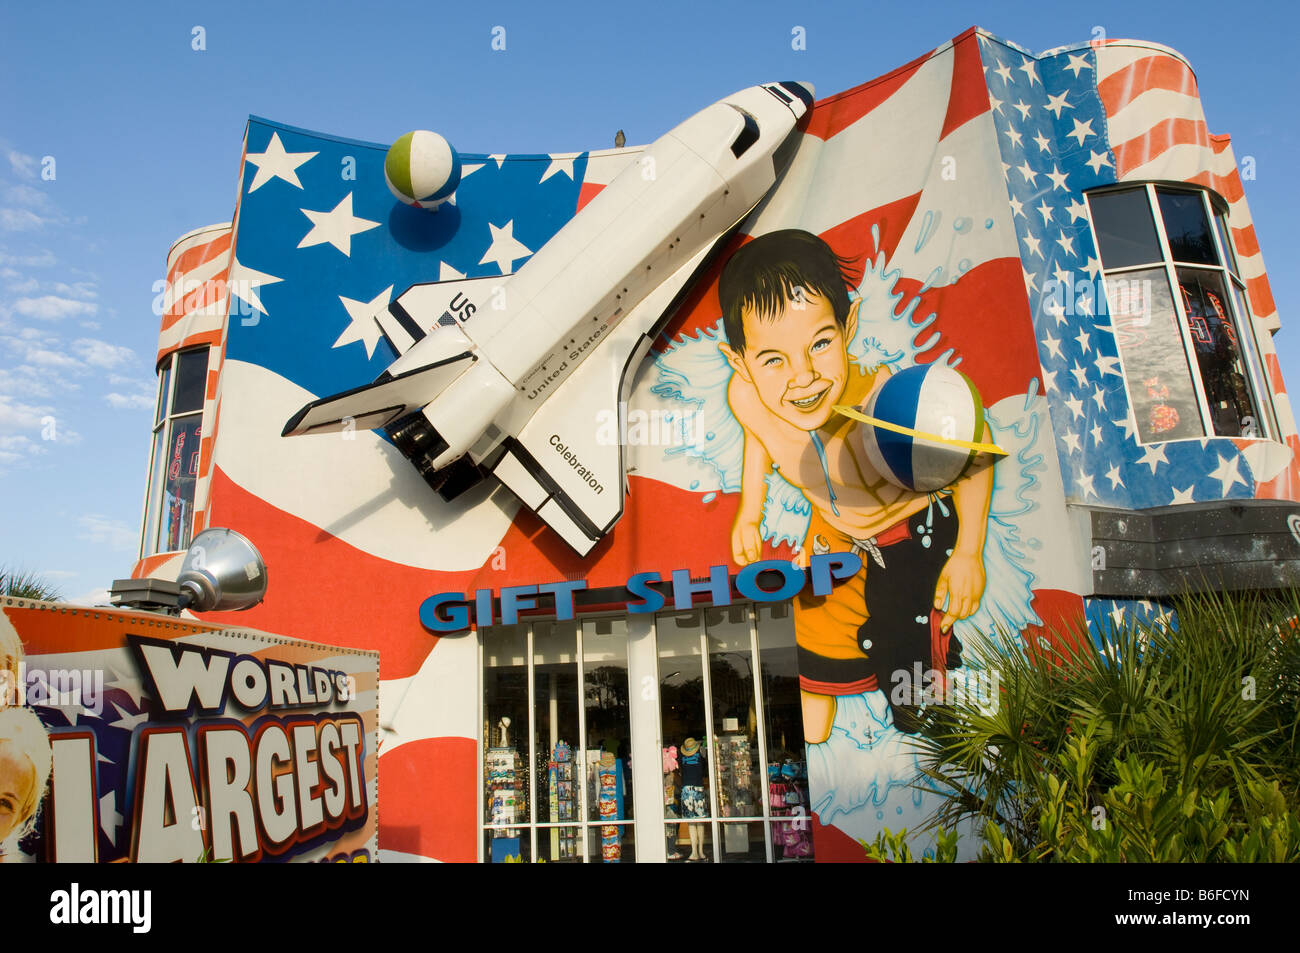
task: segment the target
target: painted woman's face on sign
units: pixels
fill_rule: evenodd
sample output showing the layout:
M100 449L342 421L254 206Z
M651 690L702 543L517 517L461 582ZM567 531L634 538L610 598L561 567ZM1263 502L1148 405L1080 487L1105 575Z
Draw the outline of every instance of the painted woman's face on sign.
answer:
M12 740L0 739L0 841L4 840L18 827L25 822L30 811L36 782L36 770L31 761Z
M743 313L745 340L744 353L738 355L724 343L724 352L735 371L754 386L761 402L770 412L801 430L812 431L826 424L845 389L848 372L847 344L855 330L857 308L850 310L847 328L840 328L830 302L822 296L811 294L794 301L786 301L781 312L773 317L760 317L748 308Z

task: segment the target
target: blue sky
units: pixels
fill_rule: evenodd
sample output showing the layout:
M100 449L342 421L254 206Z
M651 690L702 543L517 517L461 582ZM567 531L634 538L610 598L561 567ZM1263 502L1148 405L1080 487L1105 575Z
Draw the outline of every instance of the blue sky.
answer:
M150 309L169 245L185 231L232 218L242 132L249 113L350 138L388 143L411 128L433 128L466 152L557 152L609 147L621 127L631 143L648 142L697 109L742 86L775 79L811 80L822 97L887 72L976 24L1036 52L1105 35L1155 40L1181 51L1196 69L1210 131L1232 134L1237 158L1254 157L1256 178L1244 183L1283 325L1275 340L1288 382L1300 387L1300 332L1289 325L1300 304L1300 283L1290 265L1298 255L1294 38L1300 15L1288 5L1226 19L1222 3L1096 3L1055 9L1039 3L866 4L858 0L819 0L814 4L591 3L263 3L6 4L0 11L0 510L0 563L37 571L75 599L128 575L136 558L155 383L153 366L159 319ZM793 27L805 27L806 50L791 49ZM492 30L505 27L505 51L492 50ZM205 50L192 49L194 27L203 27ZM42 159L53 157L54 179L41 178Z

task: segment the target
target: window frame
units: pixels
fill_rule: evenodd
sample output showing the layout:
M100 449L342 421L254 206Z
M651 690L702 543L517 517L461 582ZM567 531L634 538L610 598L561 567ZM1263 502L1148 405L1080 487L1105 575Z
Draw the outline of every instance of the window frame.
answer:
M1278 442L1280 433L1272 397L1263 368L1263 352L1258 343L1244 280L1239 275L1239 258L1231 244L1226 201L1209 189L1185 182L1151 181L1143 182L1120 182L1085 191L1084 207L1097 256L1102 292L1110 319L1110 300L1106 283L1107 277L1160 268L1165 272L1203 429L1203 436L1144 441L1134 415L1130 376L1121 347L1116 349L1121 366L1134 438L1139 446L1212 439L1262 439ZM1224 302L1238 336L1240 356L1259 416L1254 437L1217 434L1192 336L1177 272L1179 268L1219 273L1230 300ZM1108 268L1103 263L1099 234L1094 219L1091 197L1100 194L1140 190L1145 194L1148 212L1154 222L1161 260ZM1156 190L1199 195L1219 265L1175 261Z
M201 400L198 410L175 411L174 404L182 355L203 352L205 356L203 375L203 391L206 395L207 380L211 365L211 346L203 345L199 347L183 348L170 352L155 369L159 379L157 388L158 398L154 404L155 418L151 424L149 450L139 540L139 560L163 553L178 552L185 550L167 550L155 547L162 514L161 496L166 481L161 478L155 486L155 468L160 434L168 433L178 419L199 416L202 435L205 400ZM186 535L192 540L194 528L191 524Z

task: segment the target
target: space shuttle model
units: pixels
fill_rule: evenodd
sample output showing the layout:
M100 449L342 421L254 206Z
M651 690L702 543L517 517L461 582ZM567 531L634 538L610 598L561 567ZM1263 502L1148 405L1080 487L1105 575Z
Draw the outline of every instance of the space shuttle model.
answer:
M631 391L638 366L708 258L773 187L796 150L800 126L812 108L813 88L807 83L783 82L749 87L703 109L652 143L511 277L414 284L374 319L400 356L373 383L307 404L285 424L283 436L380 427L440 495L449 501L489 475L496 477L580 555L586 555L619 519L625 504L624 448L616 441L601 442L600 410L616 413Z

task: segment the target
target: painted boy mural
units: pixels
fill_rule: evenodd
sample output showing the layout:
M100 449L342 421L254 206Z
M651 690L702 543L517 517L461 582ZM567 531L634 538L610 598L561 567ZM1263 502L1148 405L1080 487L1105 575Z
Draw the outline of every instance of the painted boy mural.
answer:
M870 465L853 429L861 425L833 411L833 404L861 407L892 373L886 365L871 370L853 359L848 348L856 333L860 301L851 303L844 263L819 236L790 228L762 235L736 251L724 268L718 285L726 339L718 345L734 372L727 389L727 401L744 434L741 501L732 532L733 559L743 565L761 558L763 510L769 472L774 469L808 499L813 510L803 549L811 553L853 550L863 557L863 570L828 596L797 599L795 613L804 726L808 743L821 743L829 737L838 698L881 689L889 699L896 728L915 731L914 709L891 698L891 674L914 669L945 671L961 665L961 643L951 632L952 623L976 613L985 589L983 553L992 486L992 467L980 467L946 491L931 494L909 491L887 481Z

